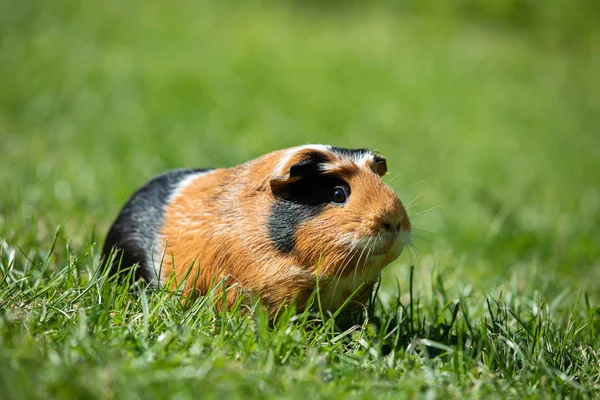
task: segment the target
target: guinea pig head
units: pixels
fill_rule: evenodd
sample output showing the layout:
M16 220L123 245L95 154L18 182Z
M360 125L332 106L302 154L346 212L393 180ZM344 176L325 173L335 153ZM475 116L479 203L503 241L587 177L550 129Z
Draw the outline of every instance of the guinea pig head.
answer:
M269 184L275 201L268 220L269 236L278 251L291 255L300 267L324 278L341 278L351 275L365 281L376 279L383 268L399 256L406 245L410 244L411 226L404 206L392 189L380 179L387 171L386 160L380 155L365 149L351 150L325 146L306 147L293 150L285 156Z

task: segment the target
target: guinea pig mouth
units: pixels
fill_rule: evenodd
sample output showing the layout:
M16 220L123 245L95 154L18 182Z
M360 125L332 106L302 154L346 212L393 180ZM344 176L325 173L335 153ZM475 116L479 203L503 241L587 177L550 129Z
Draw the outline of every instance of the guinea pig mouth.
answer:
M372 256L377 256L387 254L387 253L395 248L398 241L398 237L399 236L395 235L394 236L384 239L384 240L381 246L374 247L371 253Z

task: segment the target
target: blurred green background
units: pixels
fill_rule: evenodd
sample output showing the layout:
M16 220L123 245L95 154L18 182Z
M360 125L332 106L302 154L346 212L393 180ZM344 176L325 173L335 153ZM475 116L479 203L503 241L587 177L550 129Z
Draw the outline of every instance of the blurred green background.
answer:
M230 166L282 147L314 142L346 147L369 147L383 152L391 169L387 181L411 207L419 252L403 255L386 273L393 287L395 275L404 283L409 263L417 264L417 284L424 288L432 275L440 273L455 292L487 293L509 286L553 296L563 291L581 289L600 299L600 54L599 1L482 0L373 2L265 1L104 1L100 2L7 0L0 3L0 236L25 254L48 252L57 226L62 226L62 239L78 250L100 240L126 198L151 176L172 167Z

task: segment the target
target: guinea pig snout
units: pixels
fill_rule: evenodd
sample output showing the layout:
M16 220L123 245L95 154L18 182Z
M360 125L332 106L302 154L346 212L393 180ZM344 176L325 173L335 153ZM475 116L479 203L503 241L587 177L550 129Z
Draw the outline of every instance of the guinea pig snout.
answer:
M395 234L400 231L401 227L401 217L400 219L396 218L390 218L382 221L379 226L379 230L384 232L385 233L390 233Z
M392 211L384 214L380 217L378 222L377 227L378 232L382 233L395 235L403 230L405 231L410 230L410 223L408 219L407 215L404 209L400 206Z

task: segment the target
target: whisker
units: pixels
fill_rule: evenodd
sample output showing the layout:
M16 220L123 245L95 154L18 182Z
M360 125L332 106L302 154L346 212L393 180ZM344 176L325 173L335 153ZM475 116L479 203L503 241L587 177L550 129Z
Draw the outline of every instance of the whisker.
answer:
M421 193L417 194L405 207L407 210L411 207L415 205L414 203L421 197Z
M410 247L409 248L413 249L413 251L417 252L421 257L421 258L425 263L430 270L431 268L431 266L427 260L427 259L424 254L423 254L419 248L412 244L408 246Z
M419 239L427 242L434 246L437 250L438 249L438 245L433 241L432 240L419 235L413 233L412 236Z
M374 242L369 248L366 256L363 262L362 269L363 271L361 272L365 273L366 272L367 260L368 260L371 253L375 247L375 246L377 243L377 239L380 237L379 233Z
M434 210L441 207L446 205L450 203L448 202L435 206L430 208L411 215L411 218L414 217L421 215Z
M334 284L332 293L335 293L340 282L344 272L347 267L352 260L353 254L357 247L359 242L355 242L352 246L350 250L347 252L342 261L343 265L336 271L332 279L332 281Z
M354 243L348 252L343 253L335 258L330 262L327 265L327 269L331 268L341 260L342 264L345 261L352 252L356 246L356 242L355 245ZM334 276L335 277L339 271L339 269L335 271Z
M388 184L391 184L395 178L396 179L399 175L400 177L400 173L395 174L392 178L389 179Z
M428 234L442 237L443 235L440 234L435 232L424 229L419 228L415 228L413 225L411 228L411 231L415 232L415 231Z
M343 263L348 255L348 253L342 253L342 254L332 260L331 261L328 265L328 269L332 267L336 264L337 264L341 259ZM335 269L332 279L332 281L335 280L336 276L339 272L339 269L337 269L336 271Z
M360 262L365 251L368 248L369 244L373 238L371 235L368 240L366 245L364 246L362 251L358 259L355 267L353 273L353 277L352 281L353 285L355 283L356 273L358 269L359 267L360 269Z
M436 215L437 214L432 214L428 213L430 214L417 214L419 215L413 214L409 214L409 218L412 220L410 221L419 219L419 221L423 221L422 220L421 218L426 217L431 217Z
M346 261L342 268L341 269L340 268L341 272L345 272L346 268L348 267L351 262L353 258L356 254L356 251L360 249L358 249L359 242L355 242L355 243L352 248L348 255L349 257Z

